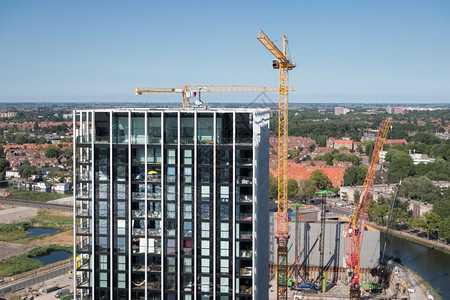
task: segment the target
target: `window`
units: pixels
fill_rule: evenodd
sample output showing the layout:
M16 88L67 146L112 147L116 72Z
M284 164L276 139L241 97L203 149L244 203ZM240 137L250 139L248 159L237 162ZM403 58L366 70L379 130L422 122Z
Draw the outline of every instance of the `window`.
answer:
M170 255L174 255L176 254L175 250L176 252L175 245L175 239L168 239L167 242L167 250L166 254Z
M220 244L220 255L223 256L229 256L229 242L227 241L221 241Z
M99 255L99 269L104 270L108 270L108 259L107 255Z
M116 287L121 288L126 288L126 274L124 273L118 273L117 276L118 286Z
M220 189L220 201L223 202L229 202L229 186L221 186Z
M220 279L220 291L221 293L225 293L229 292L229 278L223 277L221 278Z
M229 274L229 260L227 259L220 259L220 273L225 274Z
M201 186L201 200L204 201L209 201L210 199L210 186Z
M99 213L99 217L107 217L108 215L108 203L105 201L101 201L97 202L99 203L99 209L98 207Z
M228 204L221 204L220 209L220 219L223 220L229 220L229 210L230 208Z
M120 200L122 200L126 199L126 185L124 184L117 184L116 187L117 194L116 198Z
M105 272L100 272L99 275L99 286L102 287L108 287L108 274Z
M168 203L167 206L167 218L170 219L175 219L175 203Z
M125 181L126 179L126 166L116 166L116 176L115 180L118 181Z
M99 184L99 199L107 199L108 197L108 184L106 184L102 183L104 184Z
M175 171L175 167L168 167L167 170L167 182L175 182L176 180Z
M99 175L98 179L101 181L107 181L108 179L108 166L99 166Z
M183 226L184 228L183 236L186 237L192 237L192 222L186 221L185 221Z
M176 164L176 153L175 149L168 149L167 152L167 164Z
M205 114L203 115L199 115L197 121L197 127L198 143L203 144L212 144L213 142L213 117L210 115Z
M125 238L119 237L121 238L117 238L117 251L120 252L125 252L126 248L125 243L126 243Z
M108 249L108 242L107 237L101 237L100 235L99 240L99 249L100 251L104 251Z
M113 135L115 144L116 143L128 143L128 116L114 116L113 121L113 130L114 134Z
M190 167L185 167L184 170L184 178L183 178L185 183L191 183L192 181L192 168Z
M148 143L155 143L159 144L161 141L161 118L160 114L156 114L158 115L153 115L149 116L148 121Z
M192 255L192 241L190 240L183 240L183 248L184 254L188 255Z
M219 172L220 182L222 183L226 183L230 182L230 175L229 168L221 168Z
M201 273L209 273L210 271L210 259L208 258L202 258L201 261Z
M229 233L230 225L227 223L221 223L220 228L220 238L227 239L229 238Z
M117 234L120 235L124 235L126 234L125 230L126 232L126 225L125 220L117 220Z
M190 149L186 149L183 151L184 155L184 164L192 164L192 150Z
M148 163L161 163L161 148L149 148L147 153L148 159Z
M192 258L184 258L183 267L184 272L187 273L191 273L193 271L192 268Z
M202 183L207 183L211 182L211 178L210 169L208 166L201 166L200 169L200 178Z
M210 229L209 222L201 222L201 237L204 238L209 238L210 236Z
M145 121L144 117L141 117L133 116L131 120L132 122L132 143L135 144L144 144L145 142Z
M175 257L167 257L167 272L174 272L176 271L175 262Z
M108 232L108 223L107 219L99 219L99 234L107 234Z
M201 291L206 292L210 291L210 278L208 277L202 276L201 279ZM208 297L209 299L209 296Z
M117 257L117 270L126 270L126 256L120 255L118 256Z
M201 255L204 256L209 256L210 254L210 241L208 240L201 240Z
M174 185L168 185L167 188L167 200L170 201L174 201L176 200L176 196L175 192L176 190Z
M208 204L201 204L201 218L204 219L209 219L210 217L210 205Z
M192 219L192 204L184 204L184 205L183 209L184 207L183 217L186 219Z
M117 202L117 217L126 217L126 203L124 202Z
M192 201L192 186L185 186L183 187L184 191L183 196L185 201Z

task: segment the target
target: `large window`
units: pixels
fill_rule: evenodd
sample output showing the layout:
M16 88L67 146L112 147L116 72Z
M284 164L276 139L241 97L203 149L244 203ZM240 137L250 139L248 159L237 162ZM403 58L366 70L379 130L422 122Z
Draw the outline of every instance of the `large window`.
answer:
M117 217L125 217L126 215L126 203L124 202L117 202Z
M117 276L118 285L116 286L119 288L126 288L126 274L124 273L118 273Z
M191 273L193 271L192 268L192 258L184 258L183 265L183 271L186 273Z
M183 217L186 219L192 219L192 204L184 204L183 208L184 206Z
M184 144L193 144L194 130L194 119L193 114L185 114L187 115L182 115L181 120L181 129L180 127L181 133L181 143Z
M185 186L183 187L184 191L183 196L184 201L192 201L192 186Z
M126 224L125 220L117 220L117 234L120 235L125 235L126 233Z
M99 221L99 234L107 234L108 232L108 223L107 219L104 219L100 218Z
M122 255L118 255L117 258L117 270L126 270L126 256Z
M184 159L183 163L186 164L192 164L192 150L190 149L186 149L183 151L184 155Z
M165 143L170 144L176 144L178 141L178 119L176 115L167 115L164 120L165 122Z
M175 243L175 239L168 239L167 241L167 245L166 254L171 255L175 255L176 253Z
M100 272L99 275L99 287L108 287L108 273L104 272Z
M107 217L108 215L108 203L105 201L99 201L98 204L98 215L101 217Z
M104 184L99 184L99 199L108 199L108 184L102 183Z
M212 115L205 115L203 114L198 116L197 123L197 127L198 143L203 144L213 144L213 119Z
M209 256L210 254L210 241L208 240L201 240L201 255L204 256Z
M210 271L210 259L208 258L202 258L201 261L201 273L209 273Z
M175 257L167 257L167 272L175 272L176 270L176 268Z
M99 255L99 269L104 270L108 270L108 256L106 255Z
M161 148L149 148L147 153L148 159L148 163L161 163Z
M209 201L210 199L210 186L204 185L205 186L201 186L201 200L204 201Z
M168 149L167 152L167 164L176 164L176 150L174 149Z
M167 188L167 198L165 198L169 201L175 201L176 199L176 189L174 185L168 185Z
M156 115L153 115L149 116L148 121L148 143L153 144L160 144L161 142L161 119L160 114Z
M168 203L167 206L167 218L170 219L175 219L175 203Z
M204 238L209 238L210 236L210 226L209 222L201 222L201 237Z
M145 118L143 117L133 116L131 120L132 122L132 137L131 142L134 144L144 144L145 142Z
M128 143L128 116L114 116L113 119L113 142L116 143Z
M176 167L167 167L167 182L174 182L176 181L175 168Z

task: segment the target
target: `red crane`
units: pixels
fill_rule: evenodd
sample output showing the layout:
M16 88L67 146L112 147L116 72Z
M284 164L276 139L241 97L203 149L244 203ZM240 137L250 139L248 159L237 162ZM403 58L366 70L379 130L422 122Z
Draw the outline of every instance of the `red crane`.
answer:
M350 299L361 299L360 280L360 255L365 227L370 201L372 195L376 169L379 159L380 152L383 147L391 122L392 118L387 118L380 126L372 155L371 161L360 195L359 201L351 218L345 233L347 244L347 253L345 258L348 272L351 278L350 287Z

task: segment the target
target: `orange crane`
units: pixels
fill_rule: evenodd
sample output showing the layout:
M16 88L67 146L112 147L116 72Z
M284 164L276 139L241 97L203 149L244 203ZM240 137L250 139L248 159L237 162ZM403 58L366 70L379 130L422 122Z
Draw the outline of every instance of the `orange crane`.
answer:
M360 266L360 256L364 233L366 225L365 226L370 202L372 195L376 169L379 159L379 154L384 144L392 119L388 117L380 126L372 155L371 161L362 189L358 203L347 227L344 233L347 241L347 253L345 258L348 272L351 278L350 285L350 299L355 299L359 300L361 297Z
M184 86L169 88L138 88L134 91L136 95L141 95L144 93L182 93L182 108L190 108L190 98L196 97L197 93L200 95L200 93L222 93L245 92L257 92L261 93L266 92L278 92L278 88L276 87L257 86L239 85L184 85ZM291 90L295 90L292 87Z
M288 132L288 102L289 80L288 71L296 67L293 59L288 58L286 54L287 40L286 36L283 36L283 41L282 52L277 47L262 30L260 30L257 39L274 55L276 59L272 60L272 67L279 70L279 103L278 126L278 201L277 224L277 230L276 237L278 246L277 251L277 299L287 299L288 273L288 256L289 227L287 187Z

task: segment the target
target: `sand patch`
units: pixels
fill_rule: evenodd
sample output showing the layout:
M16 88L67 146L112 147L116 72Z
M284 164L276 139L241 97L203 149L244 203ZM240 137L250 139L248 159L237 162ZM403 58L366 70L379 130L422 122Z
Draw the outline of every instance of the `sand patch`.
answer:
M1 260L5 260L10 258L16 256L26 253L31 250L35 248L35 246L31 245L27 245L11 243L0 241L0 258Z
M0 223L8 224L18 222L28 221L37 215L38 208L22 207L14 207L16 208L12 208L1 210L0 211Z

